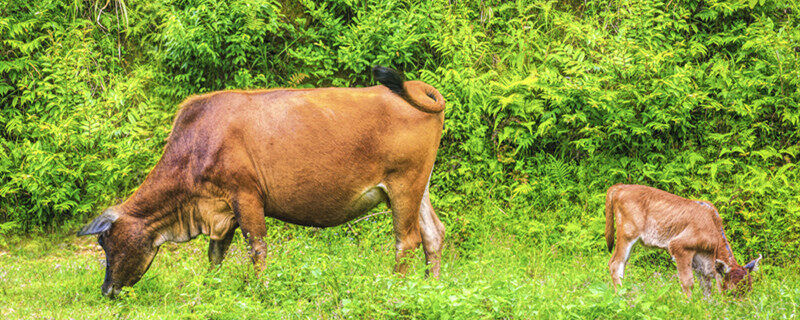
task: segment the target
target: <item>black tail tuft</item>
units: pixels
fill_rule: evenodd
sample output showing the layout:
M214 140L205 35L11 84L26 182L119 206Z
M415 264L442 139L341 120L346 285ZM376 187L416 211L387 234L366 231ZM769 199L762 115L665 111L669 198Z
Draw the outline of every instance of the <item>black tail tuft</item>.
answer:
M387 87L392 91L401 96L405 95L405 91L403 85L404 80L401 74L394 70L390 68L378 66L374 66L372 70L374 78L383 85Z

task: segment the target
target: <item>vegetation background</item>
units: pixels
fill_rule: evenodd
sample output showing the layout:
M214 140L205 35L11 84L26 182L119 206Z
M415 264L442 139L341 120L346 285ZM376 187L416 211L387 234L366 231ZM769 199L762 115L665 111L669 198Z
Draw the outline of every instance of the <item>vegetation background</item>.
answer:
M0 249L0 313L8 317L113 315L135 317L158 301L160 310L175 317L223 318L238 315L389 317L570 317L779 316L798 317L800 235L800 58L800 4L789 0L451 1L307 0L184 0L180 1L0 0ZM200 243L166 250L148 275L119 303L99 300L102 255L89 240L68 236L97 212L129 195L158 160L179 102L192 94L234 88L352 86L375 85L369 71L372 65L390 66L437 87L447 99L445 131L432 181L433 201L448 231L442 283L412 277L402 280L390 274L391 221L387 214L328 230L305 229L273 222L277 267L266 278L294 289L283 295L249 275L249 264L235 254L221 270L205 274ZM605 190L614 183L644 184L717 204L739 263L763 253L765 266L753 299L732 303L713 299L687 304L682 301L668 254L639 250L625 282L646 282L618 296L607 285L603 206ZM194 296L163 300L182 291L193 291ZM297 287L297 279L322 282ZM63 313L42 303L61 303ZM169 272L169 266L183 266L183 273ZM352 270L353 259L367 265ZM324 282L332 276L345 284Z

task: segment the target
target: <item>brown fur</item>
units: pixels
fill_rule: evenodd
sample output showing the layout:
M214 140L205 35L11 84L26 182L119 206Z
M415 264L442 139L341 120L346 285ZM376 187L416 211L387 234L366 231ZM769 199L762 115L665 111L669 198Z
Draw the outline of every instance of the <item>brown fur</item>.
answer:
M388 202L393 212L397 252L397 272L405 272L406 268L403 258L422 242L432 275L438 278L440 253L444 230L430 203L427 189L442 131L444 100L437 90L421 81L405 82L406 95L401 96L384 87L252 90L230 90L191 97L184 102L176 118L162 157L136 192L121 205L108 209L108 217L101 217L84 229L81 234L100 233L109 262L103 293L111 297L123 286L133 285L146 271L160 244L166 241L185 242L201 234L208 234L211 238L208 255L212 264L220 263L238 226L251 246L251 256L258 270L264 267L266 248L263 238L266 234L265 216L301 225L323 227L340 225L361 215L382 201ZM103 219L114 221L110 227L102 227Z
M715 207L709 202L686 199L661 190L645 186L617 184L609 188L606 197L606 241L609 251L614 250L609 266L614 287L620 284L632 245L640 240L645 246L661 248L668 251L675 260L682 287L687 296L691 296L693 283L692 268L696 271L702 280L706 294L710 294L711 278L717 280L717 291L745 288L749 291L751 279L749 272L756 267L758 259L748 265L749 271L737 264L722 228L722 221ZM616 246L614 237L616 232Z

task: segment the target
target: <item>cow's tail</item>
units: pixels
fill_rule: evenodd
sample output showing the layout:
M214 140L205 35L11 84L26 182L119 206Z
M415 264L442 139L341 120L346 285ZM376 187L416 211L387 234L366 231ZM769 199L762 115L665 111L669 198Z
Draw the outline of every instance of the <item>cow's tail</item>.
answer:
M605 218L606 222L605 231L605 235L607 247L609 252L613 251L615 239L614 237L615 229L614 221L613 202L613 192L617 189L613 185L607 192L606 198L605 209Z
M419 110L428 113L438 113L444 110L445 104L445 100L439 91L432 86L422 81L404 81L402 75L396 71L385 67L377 66L372 69L375 79L395 93L402 97L413 106Z

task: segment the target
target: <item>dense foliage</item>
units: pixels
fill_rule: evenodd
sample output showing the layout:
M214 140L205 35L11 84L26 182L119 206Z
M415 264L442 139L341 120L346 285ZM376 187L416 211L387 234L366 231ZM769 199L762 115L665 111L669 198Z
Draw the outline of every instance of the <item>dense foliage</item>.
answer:
M448 241L468 249L476 233L499 230L534 244L562 245L577 252L602 251L603 204L606 187L619 182L652 185L686 197L708 199L719 207L735 251L744 259L761 252L774 261L800 255L800 175L795 163L800 159L800 7L796 2L772 0L475 1L273 0L239 1L204 0L124 2L83 1L3 0L0 10L0 234L54 227L81 221L131 193L157 160L179 102L191 94L229 88L347 86L372 85L369 66L385 65L404 71L408 78L425 80L438 88L447 99L445 135L433 179L435 204L448 228ZM347 229L354 234L389 233L389 224L360 224ZM464 214L461 208L481 205L496 210Z

